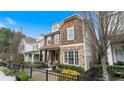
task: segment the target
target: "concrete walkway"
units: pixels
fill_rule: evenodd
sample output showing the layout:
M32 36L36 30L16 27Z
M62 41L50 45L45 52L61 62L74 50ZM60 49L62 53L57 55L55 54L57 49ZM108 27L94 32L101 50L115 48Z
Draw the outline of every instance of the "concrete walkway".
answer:
M0 72L0 81L15 81L15 76L11 77L12 76L6 76L1 70Z

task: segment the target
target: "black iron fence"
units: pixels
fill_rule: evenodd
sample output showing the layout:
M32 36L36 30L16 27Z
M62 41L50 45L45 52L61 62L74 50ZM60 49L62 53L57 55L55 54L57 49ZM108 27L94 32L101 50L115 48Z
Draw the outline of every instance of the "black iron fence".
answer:
M39 77L40 80L49 81L78 81L79 79L79 75L73 75L61 73L57 73L53 71L46 69L43 70L34 68L31 67L30 70L30 78L34 78Z
M41 81L100 81L103 79L97 78L95 76L95 69L91 69L89 74L87 75L84 73L83 73L80 75L73 75L62 73L57 73L53 71L48 69L48 68L39 69L33 68L23 64L14 64L10 63L9 65L6 65L7 67L12 69L14 70L14 74L15 73L20 71L25 72L29 74L30 78L33 78L34 80Z

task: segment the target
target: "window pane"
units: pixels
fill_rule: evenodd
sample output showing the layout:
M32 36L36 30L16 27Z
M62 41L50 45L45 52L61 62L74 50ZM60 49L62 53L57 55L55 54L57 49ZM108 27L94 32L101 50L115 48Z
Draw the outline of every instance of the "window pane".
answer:
M59 44L59 34L58 34L54 36L54 42L55 44Z
M65 51L64 54L64 59L65 63L68 63L68 58L67 51Z
M67 29L67 40L74 40L74 27L71 27Z
M75 51L75 65L79 65L79 55L78 51Z
M73 51L69 51L69 64L74 64L74 58Z

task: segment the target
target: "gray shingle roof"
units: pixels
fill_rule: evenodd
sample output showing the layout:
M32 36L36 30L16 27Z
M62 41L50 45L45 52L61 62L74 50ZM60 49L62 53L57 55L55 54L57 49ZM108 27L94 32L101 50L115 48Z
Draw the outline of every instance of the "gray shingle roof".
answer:
M32 43L36 41L36 39L29 37L25 37L24 40L28 43Z

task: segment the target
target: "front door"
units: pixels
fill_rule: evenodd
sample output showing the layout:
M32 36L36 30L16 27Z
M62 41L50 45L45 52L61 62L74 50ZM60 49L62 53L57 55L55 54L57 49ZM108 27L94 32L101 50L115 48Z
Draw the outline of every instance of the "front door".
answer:
M55 54L55 63L58 63L59 59L59 54L58 50Z

